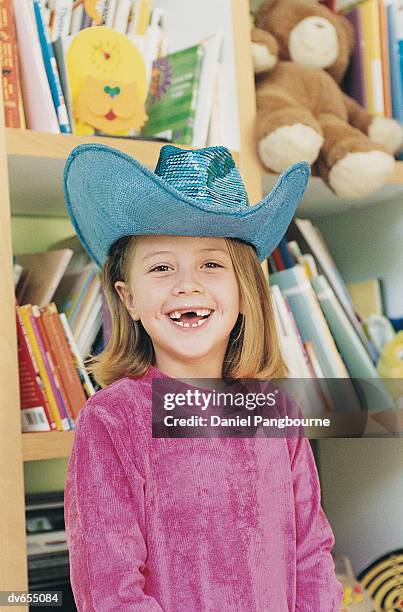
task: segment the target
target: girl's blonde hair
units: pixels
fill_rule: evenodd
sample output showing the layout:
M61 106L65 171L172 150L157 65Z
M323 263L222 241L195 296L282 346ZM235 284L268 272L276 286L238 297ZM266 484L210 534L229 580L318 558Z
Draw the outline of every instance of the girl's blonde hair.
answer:
M230 336L223 366L222 377L228 379L251 378L273 379L286 376L287 368L281 355L268 283L253 247L237 239L225 239L231 257L239 287L243 314L239 316ZM145 374L149 366L154 363L155 355L151 339L139 320L133 321L115 288L115 282L120 281L129 282L130 269L136 243L136 236L127 236L117 240L111 248L102 270L102 283L112 319L112 332L108 343L103 352L89 361L88 368L101 386L106 386L125 376L139 377Z

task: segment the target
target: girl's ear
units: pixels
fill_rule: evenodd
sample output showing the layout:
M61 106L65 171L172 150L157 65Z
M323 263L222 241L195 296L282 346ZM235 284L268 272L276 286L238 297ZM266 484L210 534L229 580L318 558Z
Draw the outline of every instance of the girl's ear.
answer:
M126 285L123 281L117 281L114 286L117 293L124 304L130 315L132 319L136 321L140 320L140 317L137 311L136 302L134 296Z

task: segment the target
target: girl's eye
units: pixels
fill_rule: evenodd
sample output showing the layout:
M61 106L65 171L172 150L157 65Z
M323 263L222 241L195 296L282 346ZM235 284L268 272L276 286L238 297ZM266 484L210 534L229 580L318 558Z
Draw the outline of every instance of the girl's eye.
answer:
M212 269L216 268L220 268L223 267L219 264L211 261L212 262L206 262L208 263L204 264L205 266Z
M170 268L169 266L165 265L158 265L160 266L156 266L149 271L152 272L165 272L169 270Z

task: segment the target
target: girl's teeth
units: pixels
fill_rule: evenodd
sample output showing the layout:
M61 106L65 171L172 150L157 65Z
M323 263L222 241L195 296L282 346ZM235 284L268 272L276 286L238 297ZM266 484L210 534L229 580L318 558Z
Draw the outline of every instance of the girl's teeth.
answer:
M178 325L182 327L196 327L200 326L205 323L205 321L208 319L201 319L196 323L192 324L188 323L184 323L180 321L172 321L177 325Z

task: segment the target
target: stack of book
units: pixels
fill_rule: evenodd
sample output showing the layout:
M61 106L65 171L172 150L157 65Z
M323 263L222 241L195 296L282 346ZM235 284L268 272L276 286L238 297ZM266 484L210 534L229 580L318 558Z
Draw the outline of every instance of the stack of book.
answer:
M85 360L90 354L95 341L101 335L102 317L102 301L99 275L94 265L79 251L68 248L63 248L46 252L15 256L14 277L16 288L16 307L22 428L23 432L50 431L65 431L74 428L74 423L87 398L95 393L95 388L85 368ZM68 242L74 246L75 240Z
M345 84L345 90L372 114L380 116L391 117L403 122L403 5L396 0L365 0L360 2L344 1L339 0L337 9L348 9L347 16L354 28L355 43L354 50Z
M394 404L384 389L376 367L379 355L365 333L362 321L357 313L345 284L339 273L319 231L309 220L295 219L279 246L269 259L271 294L276 316L278 331L283 354L292 378L350 379L354 385L357 380L376 381L377 388L384 394L384 408L393 408ZM364 402L360 399L359 404L369 409L380 408L364 393ZM343 389L349 386L345 383Z
M0 60L2 69L6 127L27 128L46 132L105 135L152 138L202 147L220 139L216 95L219 88L218 67L220 57L222 34L218 32L190 47L168 54L169 43L164 30L164 11L152 6L152 0L101 0L89 2L66 0L0 0L2 10L0 22ZM90 30L98 32L99 37L90 41L77 43L81 34Z

